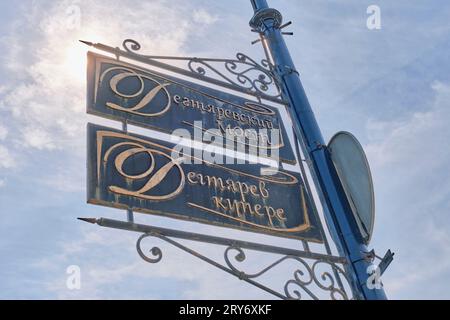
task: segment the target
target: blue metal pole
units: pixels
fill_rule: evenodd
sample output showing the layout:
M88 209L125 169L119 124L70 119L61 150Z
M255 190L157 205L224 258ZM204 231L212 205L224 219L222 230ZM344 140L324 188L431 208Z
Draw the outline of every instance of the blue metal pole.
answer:
M382 287L369 288L367 284L370 275L368 271L372 264L367 248L360 236L356 233L357 227L341 184L330 158L329 152L324 141L319 127L305 93L299 77L280 30L282 23L282 16L277 10L269 8L266 0L251 0L254 11L254 15L250 22L250 26L260 33L263 43L274 65L276 74L281 85L282 96L290 104L287 108L292 120L295 133L299 137L324 209L326 222L340 254L346 258L348 262L345 267L350 279L355 298L360 299L379 300L387 298Z

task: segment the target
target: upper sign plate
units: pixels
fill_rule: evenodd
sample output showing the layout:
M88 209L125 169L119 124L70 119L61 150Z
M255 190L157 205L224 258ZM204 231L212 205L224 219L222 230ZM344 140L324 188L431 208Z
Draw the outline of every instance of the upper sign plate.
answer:
M195 140L201 140L206 138L206 142L212 142L216 144L219 138L223 139L223 146L228 148L232 147L237 150L265 157L275 158L277 151L280 161L295 164L296 160L278 110L273 107L265 105L207 87L103 56L88 52L88 89L87 112L93 114L142 126L171 134L175 129L187 129Z

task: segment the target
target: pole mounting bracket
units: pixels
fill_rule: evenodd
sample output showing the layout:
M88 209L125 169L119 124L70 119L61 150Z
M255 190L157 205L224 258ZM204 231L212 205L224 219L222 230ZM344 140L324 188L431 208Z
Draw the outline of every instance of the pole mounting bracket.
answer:
M282 25L282 17L281 13L277 10L272 8L265 8L257 11L251 19L249 24L252 29L262 33L269 27L276 29L279 29ZM272 20L271 24L267 25L265 21Z
M379 259L381 261L378 265L380 276L383 275L386 270L390 264L393 260L394 254L390 249L388 250L387 251L383 257L381 257L376 254L374 249L372 249L372 250L368 252L364 252L364 259L372 264L375 259Z
M300 76L299 72L293 67L291 66L285 65L283 66L279 66L279 69L278 67L281 76L289 75L294 73Z
M389 249L382 258L381 258L377 256L377 258L381 260L378 266L380 270L380 275L382 275L386 270L393 260L394 254L390 249Z

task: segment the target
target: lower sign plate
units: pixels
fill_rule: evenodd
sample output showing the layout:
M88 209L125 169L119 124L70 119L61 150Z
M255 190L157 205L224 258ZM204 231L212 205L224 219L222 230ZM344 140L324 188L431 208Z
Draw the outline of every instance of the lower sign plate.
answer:
M323 242L320 221L313 211L300 174L273 169L269 170L258 164L241 164L225 165L210 163L196 156L199 150L195 150L195 155L185 155L183 161L174 157L173 152L175 145L170 143L91 124L88 124L88 202L118 208L131 208L136 211L189 220L221 226L291 238L302 239L317 242ZM264 175L260 175L263 168Z

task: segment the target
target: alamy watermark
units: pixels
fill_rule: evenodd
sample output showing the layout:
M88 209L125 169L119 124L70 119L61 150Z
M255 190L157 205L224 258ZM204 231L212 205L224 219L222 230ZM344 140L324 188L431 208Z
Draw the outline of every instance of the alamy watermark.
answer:
M382 289L383 285L381 279L381 272L380 268L376 265L370 265L367 269L366 271L369 276L367 279L366 284L367 288L371 290L377 289Z
M248 163L252 164L256 164L256 157L262 158L279 163L279 149L282 144L282 141L280 129L273 128L269 129L265 128L261 129L245 129L225 124L218 120L219 129L216 128L206 129L202 127L202 121L195 121L193 125L193 137L189 130L185 129L177 129L172 132L172 137L173 141L178 140L176 145L173 149L171 155L172 159L178 159L186 164L201 164L205 162L216 164L244 164ZM202 149L193 147L194 140L207 145Z
M366 13L369 15L366 21L366 25L369 30L380 30L381 28L381 10L379 6L377 5L371 5L367 7Z
M66 274L68 275L66 281L66 287L70 290L80 290L81 288L81 268L77 265L71 265L66 268Z

